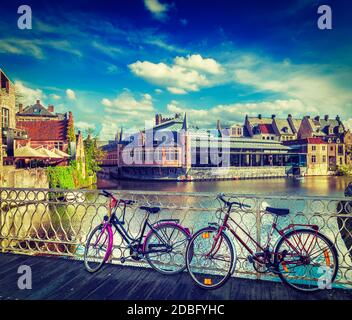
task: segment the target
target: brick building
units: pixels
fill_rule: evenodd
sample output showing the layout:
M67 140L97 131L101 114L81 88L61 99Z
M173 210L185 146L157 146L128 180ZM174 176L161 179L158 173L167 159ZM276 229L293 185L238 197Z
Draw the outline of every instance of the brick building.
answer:
M65 114L57 113L55 113L55 108L53 105L49 105L46 109L41 103L38 99L35 104L24 108L22 104L20 102L18 111L16 114L16 121L35 121L39 120L41 121L60 120L64 120L65 118Z
M0 69L0 111L1 115L0 124L0 182L2 178L3 166L8 164L12 164L14 153L14 140L25 138L25 132L16 128L16 122L15 115L16 111L15 102L15 86L11 80L7 76L4 71Z
M55 120L49 121L46 115L43 116L44 120L43 118L33 116L31 120L27 115L25 121L21 119L17 120L17 127L26 131L28 136L28 140L19 142L20 145L26 145L28 142L32 148L43 147L49 149L55 148L67 153L68 153L69 149L70 138L69 136L70 126L73 130L73 117L71 112L67 113L62 120L57 118Z

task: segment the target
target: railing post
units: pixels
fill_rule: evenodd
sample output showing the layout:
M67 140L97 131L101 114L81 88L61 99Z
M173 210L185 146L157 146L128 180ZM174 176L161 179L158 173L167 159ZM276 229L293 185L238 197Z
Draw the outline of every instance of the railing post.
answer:
M261 200L259 199L257 199L257 203L256 218L256 240L258 244L261 244L261 209L260 211L261 204ZM260 280L261 276L261 274L260 273L256 271L256 276L257 280ZM260 252L260 249L257 245L256 252Z

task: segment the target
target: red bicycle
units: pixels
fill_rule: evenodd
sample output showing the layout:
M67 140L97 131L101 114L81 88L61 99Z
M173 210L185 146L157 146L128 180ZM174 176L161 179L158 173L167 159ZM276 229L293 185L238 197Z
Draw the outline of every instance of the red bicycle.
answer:
M263 246L259 243L239 224L231 218L230 214L234 208L244 209L251 207L242 203L225 200L224 195L220 194L217 198L224 204L223 208L225 215L222 224L210 223L209 226L196 232L188 244L186 255L186 265L192 278L198 286L207 289L215 289L223 285L234 272L237 258L235 248L227 233L228 229L234 237L249 252L248 261L253 264L255 270L260 273L266 273L271 272L279 276L282 282L299 291L311 292L330 287L336 277L338 269L338 255L334 244L325 236L319 232L319 227L315 225L290 224L285 228L280 230L277 226L278 217L289 215L289 209L282 209L267 207L266 211L270 213L275 217L265 245ZM255 253L241 238L231 225L238 227L258 249ZM275 230L281 237L272 250L271 242Z

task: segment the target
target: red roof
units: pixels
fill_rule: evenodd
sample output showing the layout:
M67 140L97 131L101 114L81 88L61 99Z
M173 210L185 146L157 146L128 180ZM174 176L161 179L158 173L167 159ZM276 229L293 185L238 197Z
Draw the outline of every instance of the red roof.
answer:
M287 141L283 141L284 145L298 145L315 144L327 144L322 138L318 137L310 137L302 139Z
M306 139L309 145L310 144L326 144L326 143L322 138L316 137L310 137Z
M258 125L261 133L266 134L275 134L274 130L273 129L271 124L260 124Z
M67 127L68 121L64 120L54 120L52 121L17 121L17 128L20 128L26 130L29 138L33 141L67 141Z

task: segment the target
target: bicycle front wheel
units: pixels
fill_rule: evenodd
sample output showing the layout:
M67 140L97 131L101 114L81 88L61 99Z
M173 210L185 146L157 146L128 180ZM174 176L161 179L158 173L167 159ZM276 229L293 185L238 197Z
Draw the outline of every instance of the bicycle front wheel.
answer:
M221 233L217 239L218 229L208 227L198 231L192 238L188 245L186 255L186 264L190 275L197 285L205 289L215 289L225 284L225 283L232 274L235 268L235 264L236 258L232 244L229 238L225 233Z
M103 223L94 228L90 234L87 241L84 254L84 263L87 270L92 273L98 271L103 265L108 257L107 256L110 243L111 239L107 228L104 228Z
M153 227L156 229L150 233L145 240L145 250L144 254L148 262L152 268L161 273L170 275L179 273L185 270L186 266L185 259L185 255L186 249L190 236L184 228L174 223L162 223Z
M330 288L337 275L338 267L338 257L336 249L333 243L321 233L307 229L300 229L288 233L282 237L279 241L275 251L275 264L279 272L279 276L284 283L299 291L308 292L313 292L318 290Z

